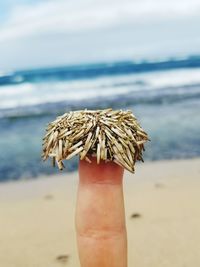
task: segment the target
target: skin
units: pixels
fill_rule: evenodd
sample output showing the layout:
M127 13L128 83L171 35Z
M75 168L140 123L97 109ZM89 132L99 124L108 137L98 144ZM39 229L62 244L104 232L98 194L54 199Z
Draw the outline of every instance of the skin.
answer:
M123 168L112 162L105 163L103 160L98 165L96 162L96 158L89 158L93 163L89 163L84 160L80 161L79 166L79 181L75 223L76 221L77 242L81 267L127 267L127 240L123 194Z

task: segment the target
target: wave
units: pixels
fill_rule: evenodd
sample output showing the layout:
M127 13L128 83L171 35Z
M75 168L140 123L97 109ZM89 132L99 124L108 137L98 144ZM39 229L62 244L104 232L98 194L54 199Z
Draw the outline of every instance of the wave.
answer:
M162 94L165 95L165 90L170 91L170 94L192 95L198 91L200 87L200 69L183 69L179 70L162 71L151 73L143 73L137 74L102 77L99 77L95 79L68 81L61 81L33 83L25 83L16 85L2 86L0 88L0 116L2 117L4 110L13 109L21 109L28 110L28 108L38 106L38 109L46 104L64 102L70 103L84 101L95 101L95 99L105 99L103 100L114 99L120 97L133 96L140 103L140 98L144 99L153 94L154 96Z
M200 67L200 56L192 56L184 58L172 58L161 60L150 61L146 60L139 61L132 61L116 62L96 64L87 64L83 65L71 66L52 68L39 69L18 71L11 73L0 74L0 85L8 85L26 83L31 83L44 81L51 80L67 80L88 79L100 77L105 76L112 76L125 74L138 73L151 72L163 70L163 71L177 69L189 68L193 68Z
M179 88L176 88L176 90L171 90L170 88L166 88L164 91L157 93L150 91L146 94L142 94L139 92L120 94L113 96L112 95L105 97L99 97L74 101L64 100L66 101L52 102L48 102L44 104L35 105L24 108L24 107L13 109L5 109L0 112L0 118L15 119L28 119L36 117L44 117L48 116L53 115L55 116L70 110L85 109L85 108L92 109L101 109L105 108L109 106L115 109L124 108L131 106L137 107L139 105L140 106L150 105L154 106L159 105L169 105L176 104L188 101L191 103L191 100L195 102L196 100L200 99L200 85L195 85L189 88L187 86Z

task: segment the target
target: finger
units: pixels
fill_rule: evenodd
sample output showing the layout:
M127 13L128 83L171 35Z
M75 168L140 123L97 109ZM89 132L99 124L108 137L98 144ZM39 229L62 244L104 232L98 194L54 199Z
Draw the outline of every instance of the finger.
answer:
M79 182L76 215L76 222L77 238L81 267L127 267L127 245L125 221L122 180L123 178L123 168L112 162L105 163L103 160L100 164L97 164L95 158L91 158L92 162L80 161L79 168L79 174L80 178Z

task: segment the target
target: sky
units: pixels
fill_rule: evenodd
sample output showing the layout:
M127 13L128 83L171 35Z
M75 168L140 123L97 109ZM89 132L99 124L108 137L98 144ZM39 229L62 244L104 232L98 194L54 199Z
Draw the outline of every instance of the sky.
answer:
M183 57L189 55L200 54L200 0L194 0L94 0L0 0L0 71L4 71L31 68L59 66L64 65L123 60L140 60L147 59L151 60L169 57Z

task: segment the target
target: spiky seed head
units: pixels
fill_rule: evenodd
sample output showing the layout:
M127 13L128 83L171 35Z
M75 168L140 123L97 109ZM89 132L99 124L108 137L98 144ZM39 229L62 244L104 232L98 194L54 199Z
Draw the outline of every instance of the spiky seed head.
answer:
M55 121L50 122L46 130L47 132L43 140L43 158L45 161L48 157L52 157L53 165L57 164L60 170L64 168L63 160L71 159L71 158L79 154L81 160L85 159L89 162L91 162L87 156L95 156L98 164L100 160L113 161L131 172L134 172L134 165L137 160L143 160L142 156L142 152L144 149L144 143L148 140L148 135L140 126L136 118L131 111L113 110L111 108L103 110L83 110L66 113L61 116L57 117Z

